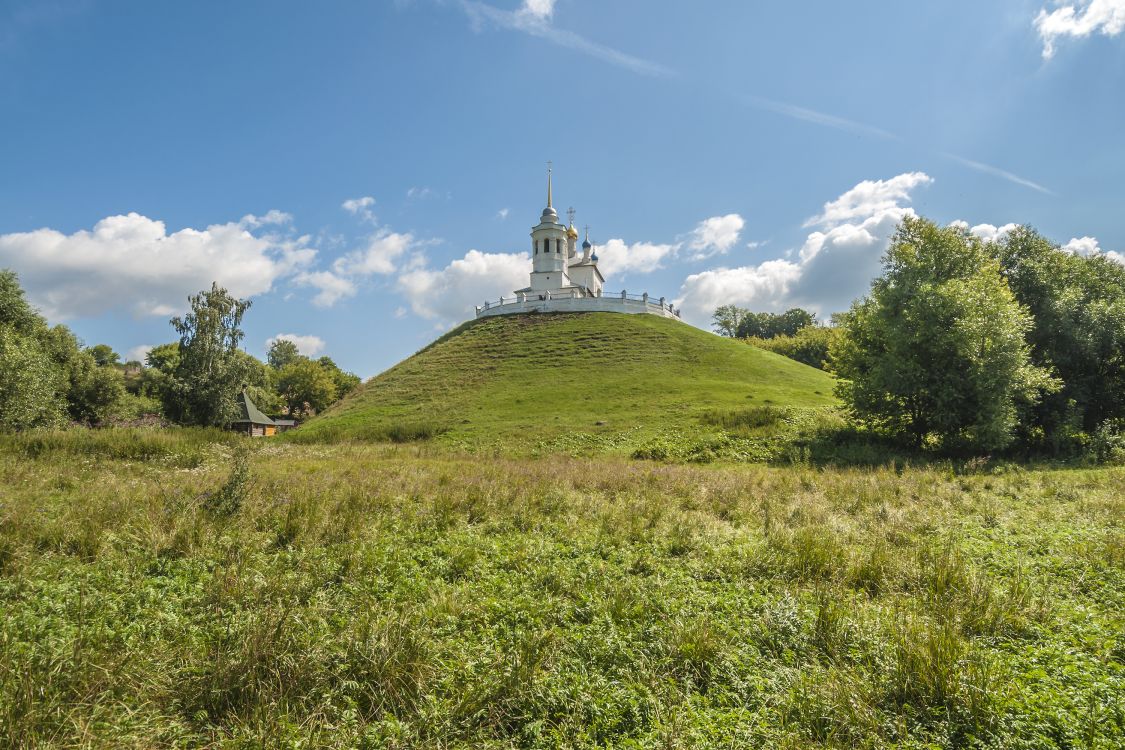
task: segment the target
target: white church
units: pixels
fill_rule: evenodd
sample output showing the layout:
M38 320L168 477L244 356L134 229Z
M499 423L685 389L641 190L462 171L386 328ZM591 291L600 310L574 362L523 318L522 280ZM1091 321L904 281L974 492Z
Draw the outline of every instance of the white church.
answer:
M529 286L515 291L512 297L501 297L498 302L489 301L476 308L476 316L480 317L538 312L608 312L654 314L677 319L681 315L665 298L653 299L647 293L629 294L625 291L602 294L605 280L598 266L598 256L589 238L588 227L579 257L577 244L579 236L573 222L574 210L569 211L569 226L563 226L553 205L551 169L548 173L547 205L531 232L533 263Z

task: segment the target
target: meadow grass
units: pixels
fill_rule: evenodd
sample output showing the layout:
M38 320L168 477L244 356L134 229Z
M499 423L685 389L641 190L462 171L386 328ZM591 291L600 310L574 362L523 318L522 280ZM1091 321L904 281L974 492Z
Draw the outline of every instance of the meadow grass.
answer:
M0 747L145 747L528 748L569 747L906 747L1117 748L1125 734L1125 650L1121 612L1125 610L1125 468L1046 469L1000 464L836 468L666 464L611 457L506 458L455 454L432 443L334 446L219 440L185 431L152 436L42 437L35 451L21 435L0 445ZM163 444L161 450L124 449L137 440Z
M287 439L302 443L382 440L393 431L415 434L461 450L526 455L568 449L565 443L577 438L593 452L628 455L642 443L672 432L689 433L696 442L706 442L717 430L700 418L708 411L774 405L808 410L836 406L831 376L784 357L708 333L678 321L646 315L587 313L508 316L471 321L445 335L422 351L371 380Z

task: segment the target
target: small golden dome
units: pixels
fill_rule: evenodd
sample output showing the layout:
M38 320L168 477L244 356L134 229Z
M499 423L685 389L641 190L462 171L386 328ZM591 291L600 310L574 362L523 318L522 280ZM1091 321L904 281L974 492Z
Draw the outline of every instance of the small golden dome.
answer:
M578 233L575 227L571 224L568 228L567 233L568 237L576 240L578 237Z

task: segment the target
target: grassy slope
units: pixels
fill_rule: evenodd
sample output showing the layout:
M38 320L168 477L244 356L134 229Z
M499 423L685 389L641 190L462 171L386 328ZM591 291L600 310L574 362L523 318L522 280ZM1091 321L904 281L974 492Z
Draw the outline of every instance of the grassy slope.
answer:
M383 435L394 425L429 424L450 430L446 439L468 443L543 441L575 431L606 436L631 431L638 440L662 430L698 429L700 415L709 409L730 409L767 404L791 407L820 407L835 404L829 375L782 357L710 334L677 321L650 316L592 313L492 318L468 323L367 383L359 391L301 429L303 439L359 439Z
M653 748L691 747L1118 748L1125 733L1125 637L1124 469L1045 471L986 466L969 475L942 468L856 471L752 466L670 466L623 460L455 458L422 446L303 446L256 442L247 473L231 472L230 447L141 435L84 432L0 442L0 747Z

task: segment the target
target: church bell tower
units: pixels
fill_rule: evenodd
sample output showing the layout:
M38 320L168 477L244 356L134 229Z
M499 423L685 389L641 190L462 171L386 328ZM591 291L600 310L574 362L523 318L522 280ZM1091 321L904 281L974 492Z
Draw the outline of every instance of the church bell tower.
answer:
M549 164L548 175L547 206L542 212L539 223L531 231L532 245L533 271L531 275L531 291L557 290L569 285L568 275L569 241L567 229L560 223L558 214L553 206L552 195L552 170Z

